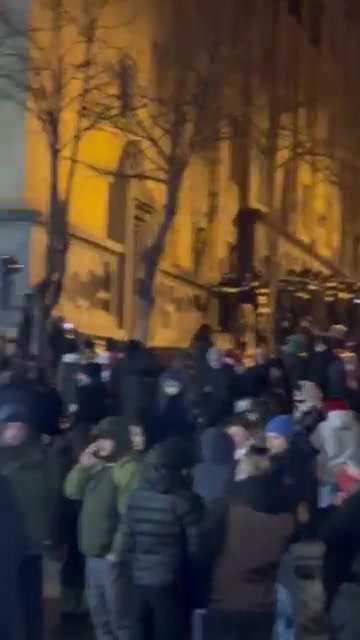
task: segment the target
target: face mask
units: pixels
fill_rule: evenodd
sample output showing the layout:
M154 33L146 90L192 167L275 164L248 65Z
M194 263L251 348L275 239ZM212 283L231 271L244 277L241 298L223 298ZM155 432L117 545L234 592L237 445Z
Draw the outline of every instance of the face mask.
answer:
M165 382L163 387L164 391L164 392L167 396L171 397L175 396L179 394L181 390L181 384L175 381L171 380L166 382Z

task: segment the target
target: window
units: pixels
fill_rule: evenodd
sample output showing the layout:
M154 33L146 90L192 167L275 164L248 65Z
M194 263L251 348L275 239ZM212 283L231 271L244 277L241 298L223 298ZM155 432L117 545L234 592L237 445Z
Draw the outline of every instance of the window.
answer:
M303 6L303 0L288 0L288 14L300 21L302 20Z
M195 274L198 274L199 272L206 247L206 229L202 226L194 224L192 231L192 247L193 269Z
M125 280L126 262L125 253L120 253L117 260L116 275L116 314L117 324L120 329L124 327L125 296Z
M259 152L258 157L258 163L257 161L258 168L257 191L256 197L258 204L264 206L268 206L268 191L267 187L269 178L268 177L268 159L265 150Z
M229 146L230 154L230 178L236 185L241 185L245 173L245 169L248 162L247 145L248 138L246 126L243 118L234 119L232 123L232 139Z
M329 154L336 154L338 147L338 136L339 132L338 127L338 118L336 113L331 113L328 117L328 130L327 134Z
M167 55L167 51L165 45L158 43L153 43L153 59L154 81L154 92L157 97L164 98L169 91L170 74L169 63L169 55Z
M324 9L323 0L311 0L309 7L309 18L310 22L309 27L309 41L315 48L320 49L322 45L323 30L324 14Z
M301 194L301 216L304 227L307 231L312 225L312 207L313 193L313 189L312 185L306 184L308 185L302 185Z
M127 211L129 199L129 180L125 177L121 176L117 176L109 186L108 207L108 227L107 234L109 239L120 244L124 244L126 239L127 219Z
M135 65L132 59L126 56L121 58L119 66L119 90L121 110L121 116L126 117L134 110L135 78L136 78Z
M329 16L328 19L328 30L327 28L328 34L327 38L328 40L328 49L331 56L335 59L337 59L339 52L339 40L338 23L334 16Z

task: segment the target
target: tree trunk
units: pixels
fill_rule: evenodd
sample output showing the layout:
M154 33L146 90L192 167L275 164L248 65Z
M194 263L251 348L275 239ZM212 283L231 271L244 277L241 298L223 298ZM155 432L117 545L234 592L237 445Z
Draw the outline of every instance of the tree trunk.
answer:
M176 214L178 196L182 178L183 172L179 171L174 171L169 183L168 189L167 200L164 210L163 218L156 235L152 243L145 251L143 257L143 276L138 280L136 290L139 304L138 309L139 316L136 321L137 329L136 334L136 338L140 340L145 344L148 342L151 317L154 304L154 287L158 266L165 247L167 235L170 229Z
M50 154L50 194L49 213L46 230L47 242L45 261L45 277L33 287L32 312L32 323L30 352L36 359L39 366L46 367L48 362L48 351L47 338L48 322L52 311L60 300L65 272L67 247L66 207L59 196L58 174L59 156L56 143Z

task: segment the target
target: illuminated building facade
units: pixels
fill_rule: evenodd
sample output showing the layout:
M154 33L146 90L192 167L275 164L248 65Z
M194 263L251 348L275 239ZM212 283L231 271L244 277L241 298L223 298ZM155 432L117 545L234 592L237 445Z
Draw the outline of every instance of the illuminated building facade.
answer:
M211 291L223 273L230 270L237 242L236 217L240 209L257 209L287 235L278 244L279 259L286 269L307 268L322 270L320 256L338 268L355 269L360 236L352 233L351 248L348 231L352 213L344 208L344 198L339 187L339 167L332 162L332 150L343 136L345 46L355 22L346 12L344 2L273 0L253 0L251 12L238 7L232 24L237 38L244 37L244 29L251 33L249 53L238 68L236 92L251 118L233 117L236 135L191 158L182 187L176 219L168 237L157 280L150 342L157 345L185 346L201 321L215 322L216 312ZM135 180L113 175L129 168L141 174L145 142L100 126L83 138L69 210L69 249L64 294L58 311L86 334L124 338L135 333L137 309L134 285L145 246L157 224L164 201L163 187L148 180ZM45 137L35 116L9 99L1 98L0 121L1 148L6 157L0 177L0 206L4 210L0 246L3 253L11 240L9 235L16 236L19 259L30 266L19 280L18 297L42 275L46 241L44 227L49 204L49 160ZM112 27L109 37L132 60L139 83L163 82L161 51L177 22L176 0L124 0L105 19ZM239 231L240 243L253 246L250 267L266 268L267 243L266 226L261 223L254 226L252 239ZM41 0L32 0L31 12L25 1L17 0L20 16L36 25L41 20ZM272 155L273 192L270 198L269 124L271 111L276 111L276 154ZM64 118L67 135L77 126L71 107ZM269 30L275 5L280 9L276 15L276 42ZM66 160L60 168L60 182L64 189L68 167ZM102 168L102 173L89 170L89 165ZM353 190L347 201L357 202ZM278 90L273 94L274 76ZM273 58L273 68L267 63Z

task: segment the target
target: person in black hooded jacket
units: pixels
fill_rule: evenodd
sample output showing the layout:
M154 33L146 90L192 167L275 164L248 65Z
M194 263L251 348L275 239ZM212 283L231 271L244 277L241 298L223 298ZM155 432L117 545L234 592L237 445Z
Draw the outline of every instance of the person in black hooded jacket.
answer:
M338 592L332 607L330 615L332 629L334 636L334 640L353 640L360 637L360 618L359 614L360 600L360 556L357 556L352 567L352 571L353 581L343 583Z
M106 398L106 390L101 378L101 367L99 363L91 361L82 364L77 375L77 403L76 422L79 424L85 424L89 426L93 426L97 424L106 417L107 413Z
M203 514L203 506L200 498L192 490L187 471L191 468L194 462L193 449L180 438L170 438L154 448L148 455L146 469L142 483L131 494L124 519L120 555L120 568L130 572L134 588L131 617L134 640L146 640L150 635L154 640L183 639L186 619L186 595L189 591L193 562L199 551L200 524Z
M0 638L4 640L18 640L22 637L21 628L22 611L18 594L18 574L21 562L26 552L26 540L16 502L10 482L4 476L0 475L0 519L1 523L0 532L0 600L1 604L0 613Z
M360 489L358 488L356 492L346 499L338 508L334 509L332 513L324 524L321 533L321 538L325 545L325 551L323 569L323 580L326 596L326 609L330 610L342 585L346 583L358 583L358 577L354 575L353 568L355 559L360 555Z

